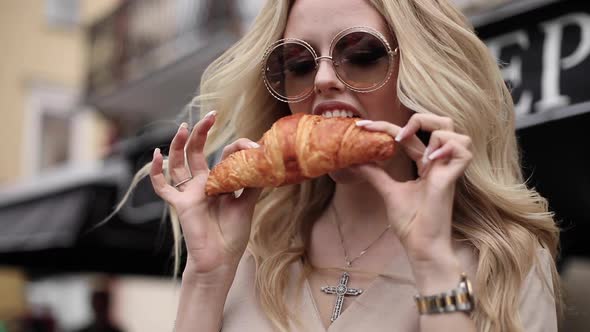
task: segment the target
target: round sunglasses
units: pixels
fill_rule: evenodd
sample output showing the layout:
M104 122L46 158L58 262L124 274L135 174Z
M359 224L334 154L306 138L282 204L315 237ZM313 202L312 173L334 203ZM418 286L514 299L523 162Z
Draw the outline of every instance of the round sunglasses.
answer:
M332 40L330 46L330 52L328 56L318 56L312 46L304 40L291 38L278 40L269 47L264 56L262 72L265 84L269 92L278 100L290 103L302 101L311 95L314 89L314 81L321 60L328 60L332 62L336 74L339 80L352 91L364 93L374 91L382 87L389 80L393 70L393 59L398 53L398 48L392 50L385 37L377 31L368 27L352 27L339 32Z

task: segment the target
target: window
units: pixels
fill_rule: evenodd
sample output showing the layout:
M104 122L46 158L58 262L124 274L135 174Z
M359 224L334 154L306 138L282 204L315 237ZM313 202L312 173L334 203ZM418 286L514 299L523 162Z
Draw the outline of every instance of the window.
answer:
M91 145L92 120L90 110L80 110L77 101L78 96L76 92L69 89L48 84L35 84L30 88L26 106L25 128L23 131L25 143L22 162L24 172L23 176L35 176L47 170L71 164L87 161L91 152L87 151Z
M66 163L70 161L71 157L70 147L71 135L71 122L69 114L62 112L49 110L40 114L41 118L40 147L40 155L39 166L40 170L51 169Z

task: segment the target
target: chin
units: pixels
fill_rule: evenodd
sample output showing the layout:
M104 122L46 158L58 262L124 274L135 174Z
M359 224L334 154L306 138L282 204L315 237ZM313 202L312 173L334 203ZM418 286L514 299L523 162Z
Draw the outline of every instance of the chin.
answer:
M358 175L348 168L344 168L333 172L328 173L328 174L332 180L338 184L354 184L364 182L364 179L363 179Z

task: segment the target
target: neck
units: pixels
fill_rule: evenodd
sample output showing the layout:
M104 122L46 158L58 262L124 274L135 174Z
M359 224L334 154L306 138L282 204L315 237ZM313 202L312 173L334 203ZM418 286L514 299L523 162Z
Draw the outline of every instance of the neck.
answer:
M334 197L331 203L338 216L338 221L343 229L357 228L356 226L366 227L367 226L371 227L379 225L385 225L386 215L384 203L378 192L373 189L369 183L362 183L358 184L337 184L335 190Z

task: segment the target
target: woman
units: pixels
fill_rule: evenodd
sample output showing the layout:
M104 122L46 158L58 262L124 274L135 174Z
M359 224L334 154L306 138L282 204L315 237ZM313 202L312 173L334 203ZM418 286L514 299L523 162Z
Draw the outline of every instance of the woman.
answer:
M557 331L556 307L560 305L558 278L554 264L559 234L545 200L523 183L516 144L512 101L496 64L465 19L447 0L296 0L267 2L250 31L207 69L202 79L201 94L194 101L203 109L212 110L190 132L184 123L172 141L167 164L157 148L149 173L156 193L173 207L173 221L181 224L187 252L175 331L360 331ZM350 167L302 184L264 190L247 188L237 199L233 194L209 199L203 191L209 171L204 157L230 140L234 141L223 149L223 159L234 151L258 147L255 141L280 117L297 113L333 116L359 116L358 127L390 134L401 148L388 162ZM428 141L419 139L419 131L430 133ZM467 280L473 281L473 293L467 292ZM169 184L163 174L164 166L171 176ZM438 295L442 302L427 299ZM454 297L445 303L445 294Z

